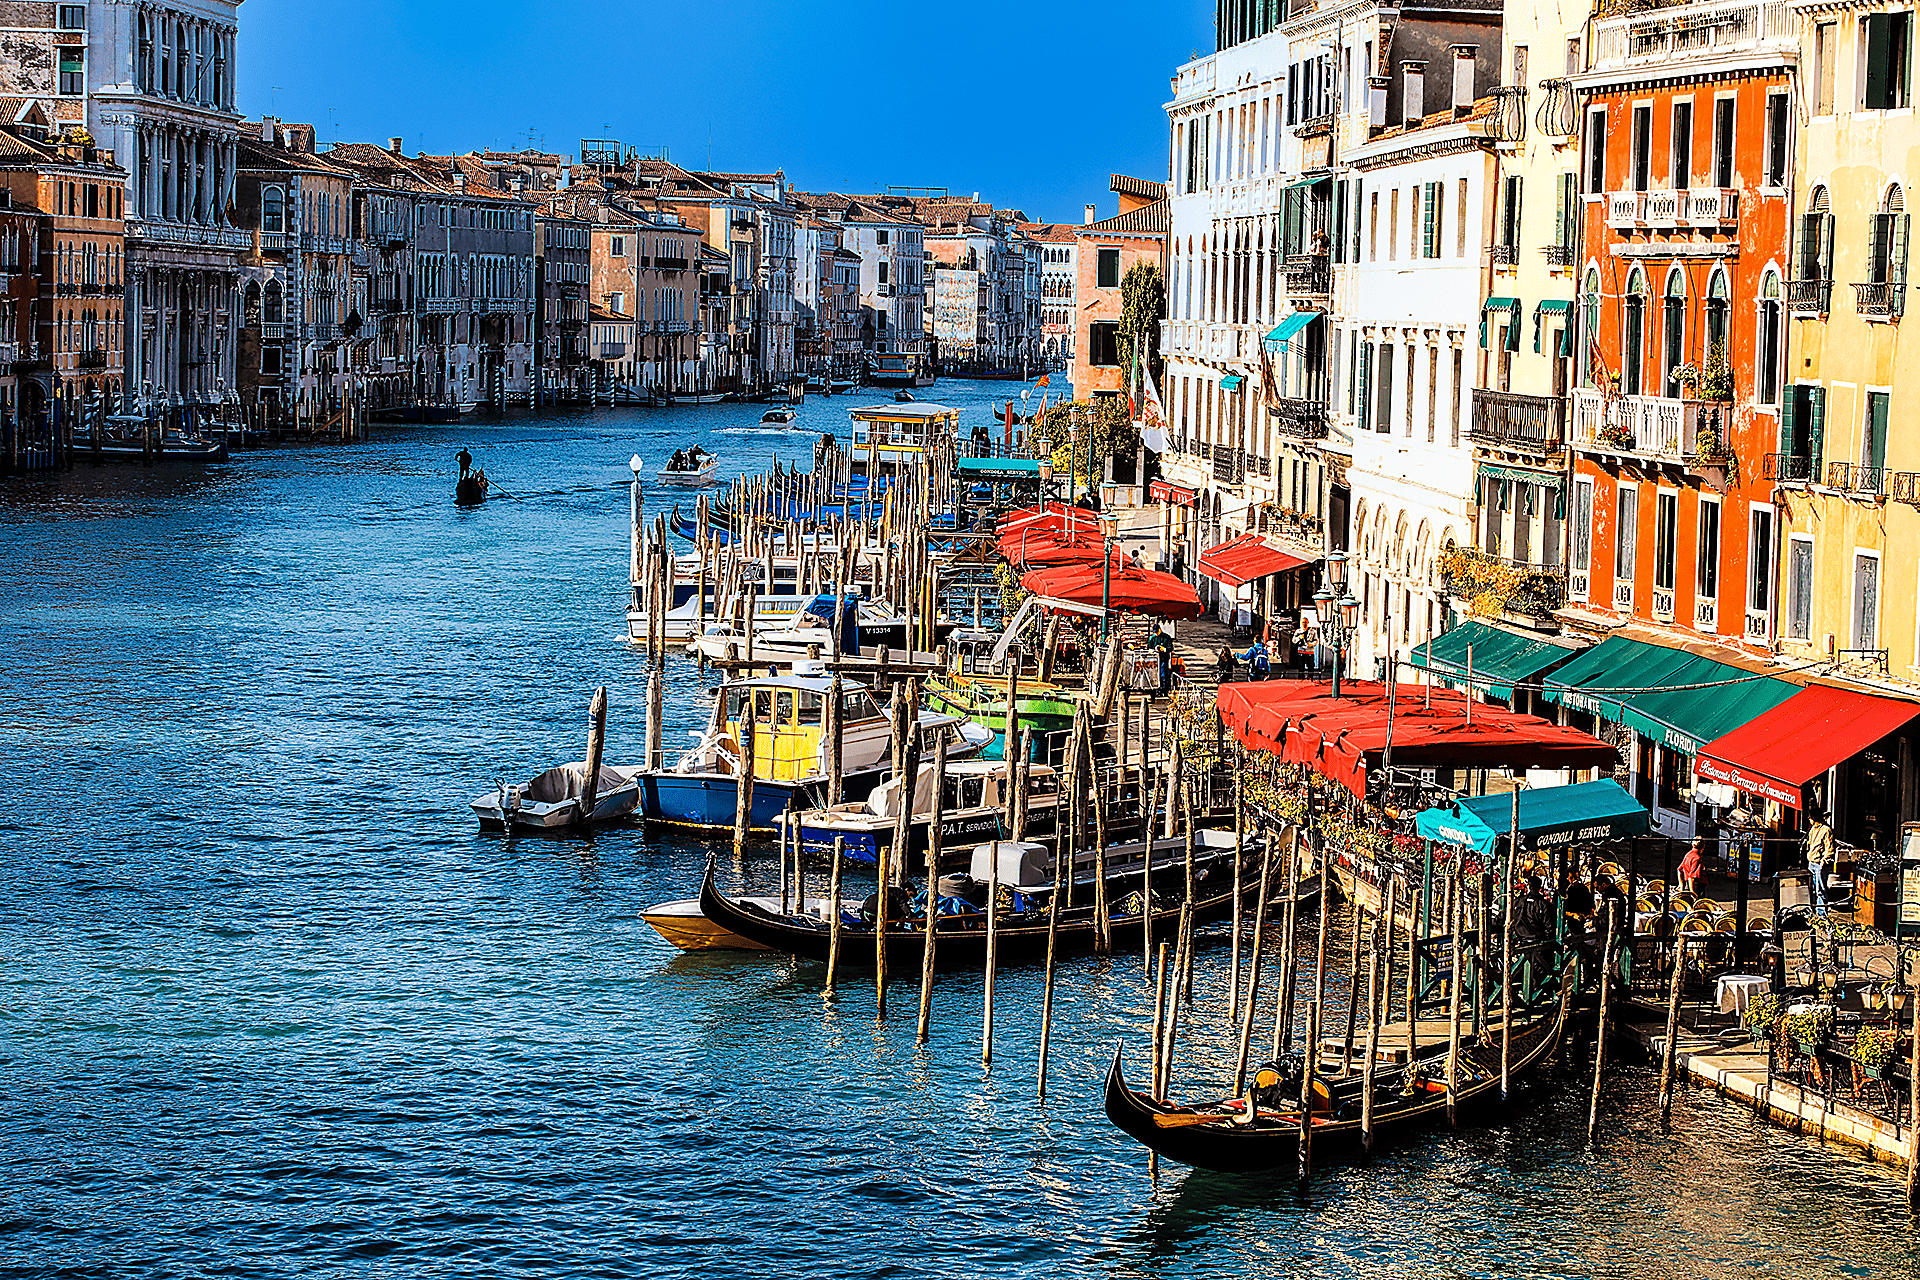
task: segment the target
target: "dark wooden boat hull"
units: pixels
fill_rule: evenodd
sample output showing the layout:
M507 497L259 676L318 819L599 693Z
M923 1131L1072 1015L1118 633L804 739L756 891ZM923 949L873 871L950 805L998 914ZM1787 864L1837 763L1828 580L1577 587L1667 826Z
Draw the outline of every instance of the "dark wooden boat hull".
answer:
M799 923L719 894L710 861L699 898L705 916L719 926L770 949L817 961L827 960L831 936L825 922ZM934 966L941 969L980 969L985 965L987 937L984 915L937 918ZM996 930L996 964L1005 965L1045 961L1048 927L1044 909L1003 916ZM1233 906L1232 857L1217 853L1203 863L1196 859L1195 924L1227 919ZM1089 954L1096 950L1097 936L1091 905L1092 885L1077 885L1074 906L1063 912L1057 935L1058 956ZM925 937L923 920L897 923L887 934L888 966L902 973L923 963ZM871 967L876 954L872 927L843 925L840 964ZM1138 952L1144 944L1141 916L1111 916L1111 941L1116 952ZM1155 939L1173 940L1180 909L1175 905L1154 912L1150 923ZM1161 893L1179 888L1184 871L1156 868L1153 878ZM1116 905L1128 891L1125 880L1139 880L1134 876L1109 878L1109 902ZM1243 870L1243 888L1257 888L1258 866L1250 865Z
M470 476L457 479L455 499L456 505L465 507L479 505L487 501L488 489L483 483Z
M1105 1083L1105 1109L1109 1120L1139 1143L1167 1159L1195 1167L1231 1173L1298 1169L1300 1131L1296 1114L1263 1118L1250 1125L1235 1125L1225 1112L1214 1122L1162 1127L1158 1118L1188 1118L1207 1110L1155 1100L1129 1087L1122 1072L1121 1051L1117 1049ZM1510 1069L1515 1085L1539 1067L1563 1036L1574 990L1566 983L1557 1004L1517 1032ZM1425 1094L1402 1106L1382 1106L1377 1097L1373 1120L1376 1144L1446 1123L1446 1093ZM1314 1125L1311 1153L1313 1164L1348 1162L1364 1153L1359 1119L1325 1119ZM1464 1118L1500 1104L1498 1042L1461 1051L1488 1075L1461 1086L1458 1111ZM1348 1096L1357 1099L1361 1082L1357 1075L1335 1086L1336 1105Z

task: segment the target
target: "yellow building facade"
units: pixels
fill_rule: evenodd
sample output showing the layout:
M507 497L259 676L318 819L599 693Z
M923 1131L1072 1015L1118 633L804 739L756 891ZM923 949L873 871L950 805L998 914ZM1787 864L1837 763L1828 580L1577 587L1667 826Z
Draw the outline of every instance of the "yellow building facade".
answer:
M1920 434L1911 425L1920 394L1920 335L1902 334L1920 319L1908 313L1909 176L1920 171L1920 121L1912 112L1914 11L1871 3L1792 3L1786 9L1802 24L1793 247L1788 283L1789 351L1779 453L1738 463L1761 466L1775 483L1780 529L1776 634L1782 655L1873 678L1920 680Z

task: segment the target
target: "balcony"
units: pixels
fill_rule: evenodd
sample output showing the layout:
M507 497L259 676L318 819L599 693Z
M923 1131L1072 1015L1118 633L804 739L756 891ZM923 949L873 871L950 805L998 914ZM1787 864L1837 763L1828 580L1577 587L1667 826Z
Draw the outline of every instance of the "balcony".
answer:
M1330 291L1330 272L1328 256L1321 254L1297 254L1288 256L1285 261L1287 292L1295 298L1326 297Z
M1920 506L1920 473L1912 472L1895 472L1890 475L1890 495L1894 500L1912 505Z
M1797 55L1800 35L1797 16L1789 13L1786 0L1723 0L1717 3L1687 4L1600 20L1594 24L1592 42L1594 71L1581 79L1592 82L1596 73L1611 70L1623 71L1672 62L1698 64L1770 51Z
M1552 268L1570 268L1576 263L1578 250L1576 246L1564 244L1544 246L1542 251L1548 266Z
M1679 191L1667 189L1608 192L1605 198L1608 224L1616 230L1702 228L1729 226L1737 221L1737 191L1729 188L1707 187Z
M126 239L166 243L198 245L249 250L253 242L253 233L232 228L130 217L125 220Z
M107 366L107 355L104 350L95 348L81 352L77 358L76 367L82 370L104 370Z
M1323 518L1290 508L1276 506L1267 511L1267 531L1314 548L1323 547L1327 527Z
M1294 135L1301 139L1330 135L1336 122L1334 113L1328 112L1303 120L1294 130Z
M1886 496L1888 472L1884 467L1873 467L1843 462L1832 462L1827 465L1827 487L1849 493L1880 497Z
M1737 220L1738 191L1731 188L1708 187L1691 189L1685 193L1685 206L1681 216L1687 225L1698 227L1732 226Z
M1830 309L1832 283L1830 279L1818 278L1789 280L1787 284L1787 300L1790 312L1797 314L1826 315Z
M655 267L660 270L667 271L683 271L689 269L689 260L685 258L673 257L657 257L655 261Z
M1224 445L1216 445L1210 450L1214 481L1218 483L1237 486L1243 482L1245 471L1245 456L1242 450Z
M1808 484L1815 478L1816 467L1812 457L1782 453L1767 454L1763 463L1763 478L1782 484Z
M260 336L262 340L281 340L285 335L285 324L277 322L259 324Z
M1487 251L1488 261L1496 267L1512 267L1517 264L1518 252L1516 247L1512 245L1494 245L1489 247Z
M311 336L314 340L325 341L335 340L338 336L338 325L332 322L317 322L310 327Z
M1904 311L1904 286L1889 282L1854 283L1856 310L1860 315L1871 317L1898 318Z
M1507 393L1476 388L1473 392L1473 414L1468 436L1478 445L1534 455L1544 459L1557 457L1566 445L1565 402L1558 398Z
M1453 546L1439 553L1436 566L1447 593L1469 604L1476 614L1509 613L1536 619L1548 618L1567 603L1567 581L1560 568L1502 558L1468 547Z
M602 360L616 360L625 358L627 348L627 344L619 342L601 342L596 345L596 358Z
M1328 407L1325 403L1307 399L1282 397L1277 406L1269 410L1275 426L1283 434L1302 440L1320 440L1328 436Z
M1610 402L1597 389L1577 388L1572 393L1574 418L1571 444L1582 451L1680 466L1694 471L1718 471L1730 463L1731 456L1701 457L1701 428L1707 428L1710 443L1724 439L1722 420L1729 407L1720 402L1637 395L1618 396Z

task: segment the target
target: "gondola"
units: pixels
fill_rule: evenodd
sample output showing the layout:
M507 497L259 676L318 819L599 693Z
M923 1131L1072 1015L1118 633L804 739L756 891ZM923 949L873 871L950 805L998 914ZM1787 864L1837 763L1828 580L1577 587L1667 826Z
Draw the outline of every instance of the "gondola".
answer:
M728 899L717 890L710 859L700 894L701 911L713 924L761 946L816 961L826 961L830 940L829 923L813 917L782 916L757 905L752 899ZM1002 914L995 929L997 966L1045 961L1049 928L1045 892L1031 896L1016 893L1016 910ZM942 969L978 969L984 967L987 937L985 914L936 916L935 967ZM1234 900L1231 851L1212 850L1206 858L1196 858L1194 915L1195 925L1227 918ZM1143 944L1143 921L1137 902L1128 915L1128 896L1138 896L1139 869L1108 877L1112 948L1137 953ZM1076 882L1071 905L1062 910L1056 941L1058 955L1088 954L1095 950L1097 935L1090 880ZM1171 940L1178 925L1185 868L1157 864L1153 876L1155 906L1150 916L1154 936ZM887 935L887 962L890 968L917 969L924 955L924 917L896 920ZM873 926L843 921L840 963L871 966L875 954ZM1243 883L1251 888L1258 879L1258 860L1249 856L1243 869ZM1301 902L1318 899L1318 882L1300 887Z
M478 506L486 501L490 490L490 484L483 471L475 471L462 475L456 482L455 502L457 506L466 507Z
M1296 1168L1299 1160L1300 1114L1297 1103L1290 1100L1274 1111L1260 1105L1256 1119L1247 1122L1247 1096L1196 1106L1180 1106L1139 1093L1125 1081L1118 1048L1106 1079L1105 1108L1109 1120L1139 1143L1167 1159L1199 1168L1232 1173ZM1446 1121L1447 1095L1443 1085L1406 1088L1404 1069L1376 1070L1372 1121L1376 1144L1394 1135L1433 1127ZM1363 1077L1358 1071L1342 1079L1322 1078L1329 1104L1325 1111L1315 1108L1311 1153L1315 1164L1353 1159L1363 1151L1360 1111ZM1509 1069L1515 1083L1541 1066L1563 1036L1576 986L1564 974L1558 1001L1521 1026L1515 1036ZM1458 1111L1479 1110L1500 1101L1500 1046L1497 1039L1485 1037L1475 1044L1462 1044ZM1430 1080L1445 1080L1445 1043L1417 1060Z

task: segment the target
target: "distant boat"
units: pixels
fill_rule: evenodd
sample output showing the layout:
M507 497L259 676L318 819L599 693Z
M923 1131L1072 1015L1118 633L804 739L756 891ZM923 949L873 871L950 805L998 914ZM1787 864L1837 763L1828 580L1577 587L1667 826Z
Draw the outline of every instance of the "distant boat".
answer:
M762 424L786 424L792 422L796 414L794 409L790 407L781 407L769 410L763 414L760 420Z
M477 796L470 804L483 829L516 828L538 830L552 830L575 825L605 823L631 815L638 801L640 768L634 767L602 766L592 813L581 816L583 797L586 762L572 762L546 770L521 787L499 783L494 791Z
M108 420L115 426L102 431L96 450L92 434L76 434L72 446L76 456L88 455L111 461L141 461L149 456L141 434L144 421L135 417L117 416ZM154 435L151 454L156 461L210 463L227 461L230 454L225 437L216 439L169 429Z
M912 402L917 399L909 390L901 389L895 392L894 398L895 402L902 403Z
M831 379L828 383L828 394L843 394L848 393L856 389L858 385L857 381L853 379Z
M874 788L866 799L779 815L774 822L784 832L798 826L803 853L830 858L837 838L848 860L876 865L880 850L891 847L905 788L903 776L895 774ZM952 855L977 844L1006 838L1011 795L1006 765L977 759L950 760L940 787L944 794L941 814L942 848ZM1025 835L1035 837L1052 834L1059 797L1058 779L1049 765L1033 764L1028 767L1029 807ZM935 784L933 763L923 761L917 772L909 818L909 859L921 859L928 847Z
M672 392L670 396L672 405L702 405L720 403L727 394L719 391L702 391Z
M425 404L418 403L389 406L368 411L366 416L369 421L392 423L447 423L459 421L461 416L474 410L475 405L437 404Z

